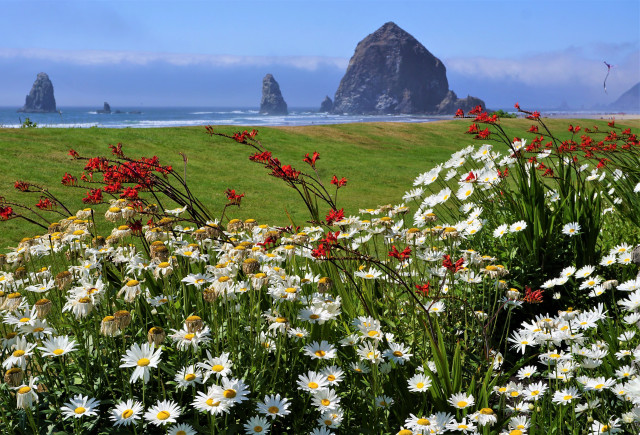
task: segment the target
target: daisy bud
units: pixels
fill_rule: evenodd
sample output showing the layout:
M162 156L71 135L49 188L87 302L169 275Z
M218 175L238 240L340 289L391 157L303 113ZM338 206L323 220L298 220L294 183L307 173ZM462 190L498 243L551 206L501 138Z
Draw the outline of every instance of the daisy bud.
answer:
M8 294L1 308L11 311L17 309L20 304L21 304L22 300L22 296L19 292L16 292Z
M254 219L248 219L244 221L244 229L248 231L252 231L251 230L258 225L256 220Z
M49 300L45 298L38 300L35 304L37 318L42 319L44 319L48 314L51 310L52 306L52 302Z
M131 320L131 315L128 311L124 310L120 310L116 312L115 312L113 317L114 317L116 323L119 330L123 330L130 324Z
M153 327L149 330L148 335L148 340L149 344L153 344L157 346L159 346L164 340L166 336L166 334L164 330L160 327Z
M227 232L232 233L239 231L243 228L243 222L239 219L233 219L228 222L227 227Z
M329 291L332 287L333 282L332 281L329 277L323 277L319 279L318 284L318 291L321 293L325 293Z
M193 333L201 331L203 327L203 322L202 320L199 316L193 315L187 318L185 322L187 329L190 333Z
M63 291L67 290L71 284L72 280L72 274L68 271L64 271L59 273L58 273L55 278L55 283L58 288Z
M204 289L203 294L203 298L206 302L211 303L215 302L217 298L217 293L214 288L211 287L209 288Z
M114 316L107 316L102 319L100 329L100 334L107 336L115 336L118 331L118 325L116 321Z
M23 369L16 367L10 369L5 372L4 379L5 383L12 387L17 387L22 384L23 376L24 378L24 374Z
M243 261L242 268L243 272L248 275L253 274L259 271L260 265L260 263L254 258L248 258Z

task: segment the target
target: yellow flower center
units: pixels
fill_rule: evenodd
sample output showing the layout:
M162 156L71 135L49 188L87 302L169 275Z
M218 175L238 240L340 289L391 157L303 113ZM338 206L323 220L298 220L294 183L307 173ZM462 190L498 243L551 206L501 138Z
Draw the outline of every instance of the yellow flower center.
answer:
M209 398L206 401L206 403L208 406L215 407L219 406L220 402L221 403L220 401L214 402L215 401L211 398Z
M319 318L320 316L316 314L312 314L308 317L311 319L315 319L314 320Z
M21 349L14 351L12 355L14 357L21 357L27 353L23 350L19 350Z
M166 262L162 262L158 264L158 267L161 268L168 268L170 265L170 263Z
M236 392L236 391L232 389L228 389L223 392L223 396L228 399L235 398L237 393Z
M568 401L572 399L574 397L571 395L565 395L563 398L563 400Z
M147 358L142 358L138 360L137 365L141 367L144 367L149 365L150 364L150 360Z
M419 390L420 389L424 387L424 383L420 382L416 384L416 386Z
M187 340L191 341L195 336L195 334L191 333L184 335L184 339Z
M480 411L481 414L486 415L493 415L494 413L494 411L490 408L482 408Z
M463 408L467 406L469 404L465 401L459 401L457 404L458 407Z
M194 381L192 380L196 379L196 375L192 373L188 373L190 374L186 374L184 377L185 380L191 382L189 381Z
M286 318L282 317L277 317L275 320L276 323L286 323Z
M314 389L316 389L320 386L317 383L313 382L309 382L308 385L309 388Z
M604 386L604 384L598 384L593 388L600 390L598 389L602 389Z
M176 435L187 435L186 432L187 431L181 430L180 430L176 432Z
M218 364L213 366L212 366L211 370L215 372L219 372L223 371L224 367L222 365Z
M131 280L130 280L125 284L129 287L131 287L139 285L139 281L133 279Z
M320 357L324 357L326 354L326 352L322 350L317 350L315 353L316 356Z
M55 349L52 353L56 355L60 355L64 353L64 350L62 349Z
M74 409L75 414L82 414L86 412L86 410L85 408L80 406L80 407L75 408L75 411Z
M127 409L121 414L122 418L126 419L130 418L133 414L134 413L132 409Z
M277 414L279 412L279 408L275 406L272 406L268 408L268 412L272 414Z
M326 407L327 406L329 406L331 402L330 401L329 399L322 399L321 402L322 405Z
M511 397L517 397L519 396L519 392L517 391L512 391L510 394Z
M24 317L19 320L19 321L23 323L29 322L31 319L27 317Z
M30 392L31 390L32 389L28 386L24 386L24 387L19 388L17 392L20 394L25 394Z
M403 353L400 351L394 351L393 354L394 356L399 357L403 356Z
M170 417L170 413L168 411L164 411L164 410L158 413L156 417L158 418L156 419L163 421L169 418Z
M425 426L430 425L430 421L427 419L425 418L421 418L417 420L417 424L423 426Z
M230 279L230 277L226 276L222 276L218 278L218 281L222 283L225 282L229 281Z
M368 331L368 335L369 337L373 337L379 335L379 332L374 330L370 330L372 331Z
M328 381L331 382L335 381L336 377L333 375L328 375L327 378Z

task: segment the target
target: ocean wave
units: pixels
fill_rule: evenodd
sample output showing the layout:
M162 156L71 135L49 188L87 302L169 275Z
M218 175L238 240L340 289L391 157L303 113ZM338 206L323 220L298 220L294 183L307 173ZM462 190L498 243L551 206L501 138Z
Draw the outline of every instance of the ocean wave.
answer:
M219 112L205 111L203 112L191 112L188 114L197 115L209 114L220 113L225 113L223 112Z

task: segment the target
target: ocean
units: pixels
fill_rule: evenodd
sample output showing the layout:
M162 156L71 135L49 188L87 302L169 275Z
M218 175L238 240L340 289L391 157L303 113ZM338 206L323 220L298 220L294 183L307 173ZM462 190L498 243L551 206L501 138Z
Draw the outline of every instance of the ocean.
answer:
M261 115L257 108L214 108L192 107L114 107L112 111L118 110L122 113L100 114L96 112L100 108L78 107L59 107L60 113L16 113L17 107L0 107L0 127L9 128L19 128L27 117L39 127L70 128L144 128L216 125L237 125L250 127L271 126L293 126L350 123L369 122L427 122L444 118L416 115L338 115L323 113L307 108L292 108L287 116Z

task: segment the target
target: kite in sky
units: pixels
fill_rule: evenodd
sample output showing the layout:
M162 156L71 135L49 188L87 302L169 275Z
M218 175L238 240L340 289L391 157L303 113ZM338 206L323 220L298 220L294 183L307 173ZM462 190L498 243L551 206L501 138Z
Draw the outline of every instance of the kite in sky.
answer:
M604 82L603 84L605 93L607 93L606 84L606 82L612 67L614 66L609 64L608 64L605 60L604 63L607 67L607 73L605 77Z

